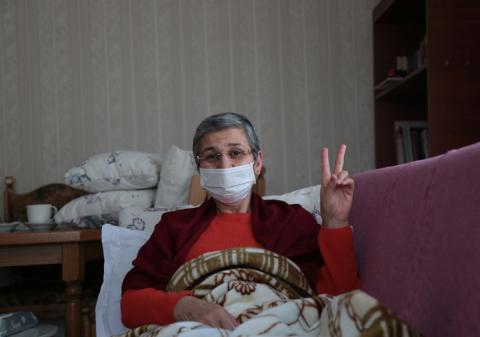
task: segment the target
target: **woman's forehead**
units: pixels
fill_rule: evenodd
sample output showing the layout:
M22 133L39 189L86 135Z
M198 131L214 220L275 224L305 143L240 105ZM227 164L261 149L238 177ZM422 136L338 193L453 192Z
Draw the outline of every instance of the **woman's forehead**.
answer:
M243 130L239 128L229 128L219 131L205 134L201 139L200 143L200 147L202 151L208 148L223 148L228 147L239 146L248 147L249 145L248 140Z

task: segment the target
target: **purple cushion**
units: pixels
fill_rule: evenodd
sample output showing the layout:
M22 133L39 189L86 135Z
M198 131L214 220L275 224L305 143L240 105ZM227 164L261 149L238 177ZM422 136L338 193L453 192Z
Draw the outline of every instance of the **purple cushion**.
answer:
M354 228L354 237L360 273L365 291L373 295L426 336L480 336L480 142L430 159L365 172L354 176L356 187L350 221Z

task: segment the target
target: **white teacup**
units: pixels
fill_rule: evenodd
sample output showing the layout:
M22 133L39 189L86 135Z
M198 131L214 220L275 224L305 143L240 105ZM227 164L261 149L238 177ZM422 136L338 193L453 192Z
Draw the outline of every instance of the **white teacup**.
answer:
M37 204L33 205L27 205L27 213L28 223L33 224L44 224L51 223L53 218L58 211L56 207L50 204ZM53 209L53 215L51 214Z

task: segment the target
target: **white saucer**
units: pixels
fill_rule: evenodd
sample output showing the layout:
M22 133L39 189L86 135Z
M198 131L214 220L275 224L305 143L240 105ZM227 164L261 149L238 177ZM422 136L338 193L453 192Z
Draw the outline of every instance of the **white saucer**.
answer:
M50 337L56 334L58 330L58 327L54 325L48 324L38 324L36 326L20 332L16 334L10 335L10 337Z
M26 225L30 228L35 231L44 231L52 229L56 225L54 222L50 222L48 223L26 223Z
M16 225L17 224L5 223L0 223L0 232L10 232Z
M22 231L26 231L31 230L22 223L17 221L14 222L8 223L0 223L0 232L11 232Z

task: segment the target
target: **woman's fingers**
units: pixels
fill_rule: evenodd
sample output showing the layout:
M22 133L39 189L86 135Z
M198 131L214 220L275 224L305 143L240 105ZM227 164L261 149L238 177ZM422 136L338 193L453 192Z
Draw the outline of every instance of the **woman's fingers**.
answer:
M354 181L353 179L348 177L348 178L345 179L341 181L338 181L336 185L342 187L352 186L354 185Z
M347 178L348 178L349 174L348 175L348 171L344 170L342 171L338 174L336 174L337 179L337 183L341 182Z
M176 321L195 321L203 323L213 327L228 329L231 329L239 325L238 323L232 315L222 307L216 304L212 303L190 296L186 296L178 302L174 309L174 317Z
M238 323L232 315L228 312L225 309L221 308L222 309L218 316L219 316L220 320L220 327L223 328L227 329L231 329L239 325L238 324Z
M223 316L222 314L221 326L222 328L227 329L231 329L236 327L237 325L238 327L238 322L226 311L224 311L225 315Z
M339 174L342 172L344 163L344 159L346 150L346 146L345 144L341 144L337 153L335 164L334 173L338 175Z
M232 329L238 326L238 322L225 310L222 308L224 310L217 310L204 317L204 318L201 322L213 327L227 329Z
M321 181L323 186L326 186L330 180L332 176L329 160L329 155L328 148L324 147L322 150L322 177ZM336 158L334 167L333 174L337 176L337 180L341 178L340 175L343 170L344 161L346 149L346 144L341 144L338 150Z
M322 150L321 154L322 159L321 170L322 177L321 178L322 185L325 186L327 185L331 177L328 148L324 147Z

